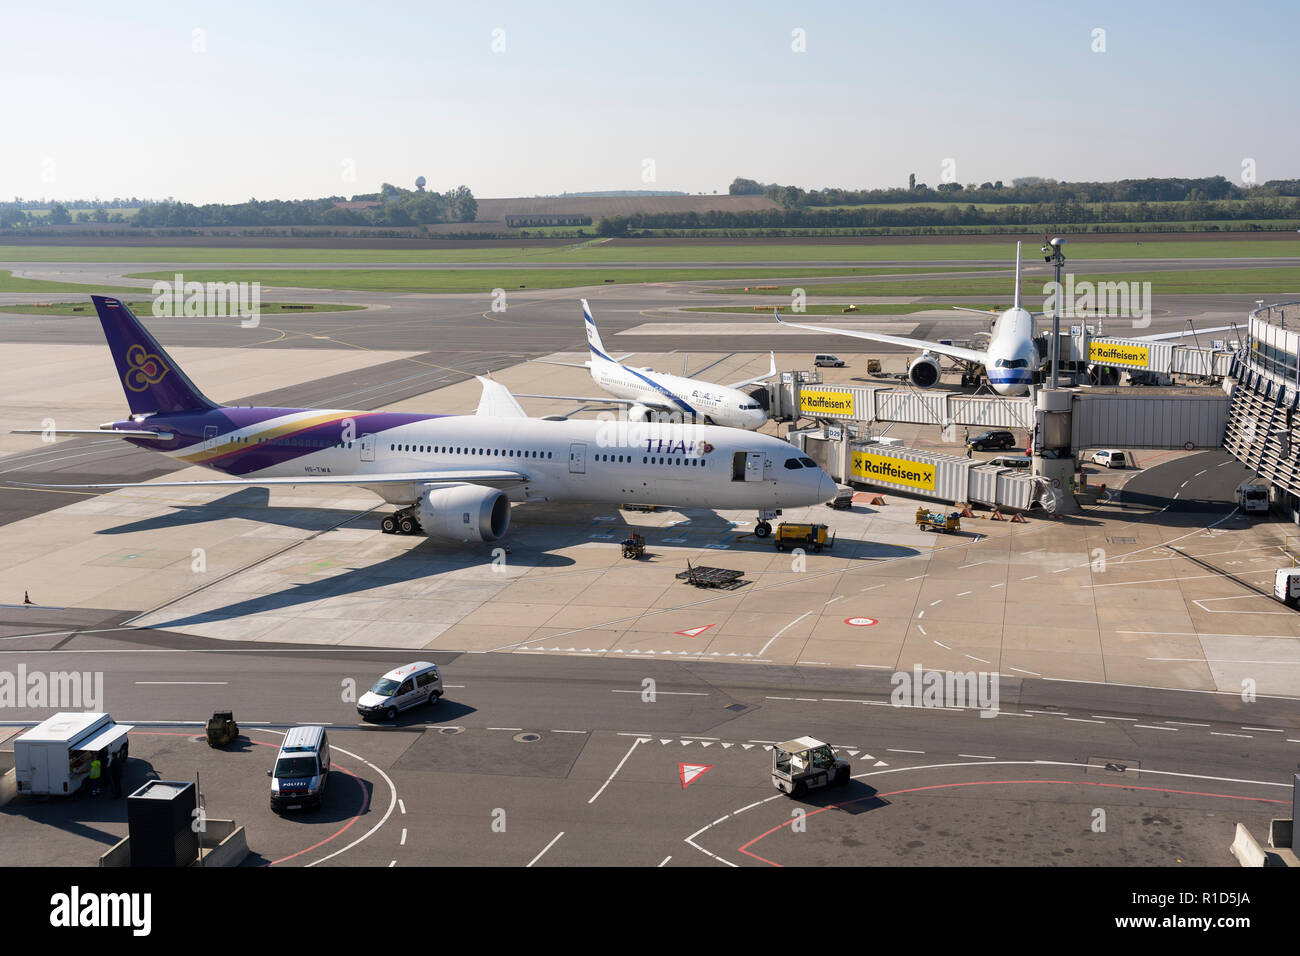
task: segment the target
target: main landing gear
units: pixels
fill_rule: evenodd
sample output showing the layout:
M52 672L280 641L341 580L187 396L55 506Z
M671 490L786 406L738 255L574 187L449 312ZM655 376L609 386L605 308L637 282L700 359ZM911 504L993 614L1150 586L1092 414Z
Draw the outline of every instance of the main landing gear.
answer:
M381 531L386 534L394 534L411 535L420 533L421 529L414 506L409 506L383 518L381 522Z
M771 534L772 526L771 528L770 520L781 515L782 511L779 509L760 511L757 517L757 522L754 533L759 538L766 538Z

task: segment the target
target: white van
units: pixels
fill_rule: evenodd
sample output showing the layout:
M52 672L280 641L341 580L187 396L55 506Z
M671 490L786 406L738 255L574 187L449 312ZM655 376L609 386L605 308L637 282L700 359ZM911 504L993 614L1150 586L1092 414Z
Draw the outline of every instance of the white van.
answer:
M312 805L321 806L330 774L330 749L325 728L321 726L303 726L290 729L284 738L273 769L266 771L271 778L270 807L275 812Z
M835 367L837 368L845 366L845 362L834 354L819 354L815 356L814 363L814 367Z
M381 717L390 721L397 717L398 712L425 703L436 705L443 695L443 687L440 674L436 665L426 661L419 661L390 670L367 692L361 696L357 703L357 711L363 719Z
M1237 503L1242 512L1249 514L1267 514L1269 510L1269 496L1267 487L1259 484L1247 484L1240 487L1237 492Z
M1121 450L1105 449L1094 452L1091 458L1092 463L1103 465L1109 468L1125 468L1129 463L1125 452Z

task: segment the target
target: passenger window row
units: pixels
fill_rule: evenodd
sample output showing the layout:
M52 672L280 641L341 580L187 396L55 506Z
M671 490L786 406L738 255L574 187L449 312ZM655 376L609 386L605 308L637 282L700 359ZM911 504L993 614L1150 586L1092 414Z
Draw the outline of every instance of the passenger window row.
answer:
M424 454L459 454L499 457L534 459L551 459L554 453L534 450L466 448L458 446L434 446L419 444L390 444L390 451L399 452L410 452Z

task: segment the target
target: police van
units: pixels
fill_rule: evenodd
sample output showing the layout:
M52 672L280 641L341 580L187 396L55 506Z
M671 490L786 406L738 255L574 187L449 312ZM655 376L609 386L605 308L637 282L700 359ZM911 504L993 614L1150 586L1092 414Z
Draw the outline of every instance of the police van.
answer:
M270 806L273 811L321 805L330 774L330 748L325 728L321 726L303 726L290 729L282 742L273 770L266 771L271 778Z
M419 661L396 668L387 673L367 692L361 696L357 703L357 711L364 720L382 717L390 721L397 717L398 712L426 703L436 705L443 695L442 679L436 665L426 661Z

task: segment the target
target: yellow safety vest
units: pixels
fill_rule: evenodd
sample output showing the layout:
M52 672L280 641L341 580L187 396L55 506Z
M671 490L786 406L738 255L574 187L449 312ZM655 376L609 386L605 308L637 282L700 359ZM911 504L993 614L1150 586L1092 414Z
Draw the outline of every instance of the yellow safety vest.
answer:
M101 775L101 761L97 759L94 759L91 764L89 776L91 780L98 780Z

